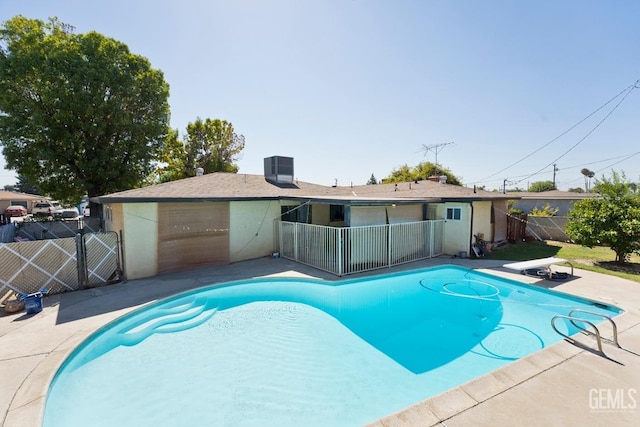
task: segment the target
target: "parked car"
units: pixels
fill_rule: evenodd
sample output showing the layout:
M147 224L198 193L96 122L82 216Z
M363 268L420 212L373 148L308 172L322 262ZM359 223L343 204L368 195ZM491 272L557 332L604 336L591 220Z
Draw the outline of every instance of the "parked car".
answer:
M11 216L23 216L27 215L27 209L24 207L20 205L11 205L6 208L4 212L8 215Z
M62 208L54 214L57 217L59 217L63 219L76 219L79 215L79 211L75 208Z
M32 214L35 216L47 215L48 216L53 216L59 213L62 209L60 203L56 201L42 201L35 204L32 209Z

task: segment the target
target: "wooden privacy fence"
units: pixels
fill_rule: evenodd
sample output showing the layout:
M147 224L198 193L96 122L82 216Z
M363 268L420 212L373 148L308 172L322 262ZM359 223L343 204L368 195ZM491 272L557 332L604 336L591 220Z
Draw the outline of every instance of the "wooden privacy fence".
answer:
M338 275L350 274L397 265L443 254L444 220L437 220L395 224L342 228L294 222L277 221L280 256Z
M507 214L507 240L513 243L525 240L526 235L527 219L527 215L523 214Z
M57 293L81 289L93 286L120 281L122 274L118 236L116 232L78 234L74 237L0 244L0 297L11 291L20 294L28 294L44 290L50 293Z

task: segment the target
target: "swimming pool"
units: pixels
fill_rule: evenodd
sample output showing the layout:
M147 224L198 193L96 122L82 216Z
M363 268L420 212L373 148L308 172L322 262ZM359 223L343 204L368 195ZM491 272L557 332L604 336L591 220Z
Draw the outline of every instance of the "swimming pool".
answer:
M45 409L44 426L106 425L314 425L351 426L365 424L484 374L562 339L550 326L551 317L579 308L612 315L618 310L453 265L333 283L299 279L261 279L199 289L150 305L106 326L83 343L60 368L50 388ZM578 331L564 324L564 332L572 334Z

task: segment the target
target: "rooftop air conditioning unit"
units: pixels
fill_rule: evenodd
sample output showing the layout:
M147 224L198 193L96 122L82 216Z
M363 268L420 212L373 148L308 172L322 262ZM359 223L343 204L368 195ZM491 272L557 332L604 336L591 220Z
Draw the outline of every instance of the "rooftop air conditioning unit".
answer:
M273 156L264 159L264 171L265 179L270 182L280 184L293 184L294 169L293 164L294 159L291 157Z

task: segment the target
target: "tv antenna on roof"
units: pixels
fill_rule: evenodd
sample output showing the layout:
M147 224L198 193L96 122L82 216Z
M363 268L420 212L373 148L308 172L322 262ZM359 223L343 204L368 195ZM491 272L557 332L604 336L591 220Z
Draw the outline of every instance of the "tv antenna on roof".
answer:
M446 146L452 144L454 144L453 140L452 142L428 145L423 144L423 148L421 149L426 153L423 155L427 156L425 155L430 151L434 152L435 156L435 164L438 165L438 153Z

